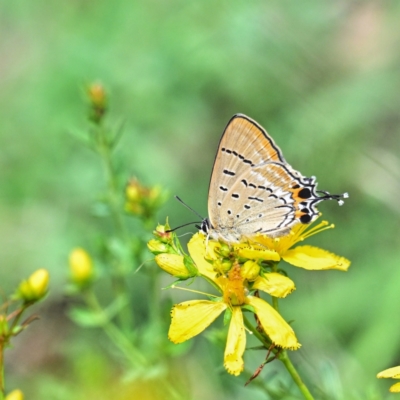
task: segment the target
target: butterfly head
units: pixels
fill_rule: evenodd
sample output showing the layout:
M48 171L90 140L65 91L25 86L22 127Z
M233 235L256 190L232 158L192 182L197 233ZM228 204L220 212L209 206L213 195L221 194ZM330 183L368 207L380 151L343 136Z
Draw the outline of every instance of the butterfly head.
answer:
M211 228L211 224L208 218L204 218L200 226L198 224L197 226L200 230L200 232L205 233L203 234L208 235L212 227Z

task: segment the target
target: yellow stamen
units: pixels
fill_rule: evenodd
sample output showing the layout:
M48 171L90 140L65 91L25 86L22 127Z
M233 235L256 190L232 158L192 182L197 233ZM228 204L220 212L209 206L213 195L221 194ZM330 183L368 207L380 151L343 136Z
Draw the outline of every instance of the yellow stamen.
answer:
M321 223L311 228L304 233L300 240L303 240L307 238L325 230L332 229L334 228L334 224L327 225L329 224L328 221L322 221Z
M241 272L240 265L236 263L228 273L228 278L226 279L223 292L225 293L223 295L225 303L235 305L240 305L244 304L245 298L246 297L245 290L243 282L244 280L242 276L241 277Z

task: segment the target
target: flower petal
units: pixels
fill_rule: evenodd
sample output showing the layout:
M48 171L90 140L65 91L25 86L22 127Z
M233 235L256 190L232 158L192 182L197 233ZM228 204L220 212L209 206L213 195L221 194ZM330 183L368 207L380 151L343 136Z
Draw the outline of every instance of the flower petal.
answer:
M337 269L346 272L350 265L350 261L343 257L334 254L314 246L304 245L306 246L299 246L286 252L282 257L287 262L295 266L310 270L318 270Z
M280 261L280 257L278 253L274 250L270 250L262 246L243 243L232 245L237 252L238 256L249 259L256 260L263 259L261 260L276 261Z
M168 335L169 339L176 344L181 343L197 335L209 326L227 307L227 305L221 301L217 302L206 300L191 300L176 305L172 308L171 315L171 323Z
M287 348L292 350L296 350L301 346L298 342L293 330L277 311L265 301L257 297L252 296L248 296L246 302L254 308L262 327L273 343L283 348Z
M191 239L188 243L188 249L191 256L198 269L199 273L209 278L214 281L217 275L213 268L212 264L206 261L206 257L209 259L215 259L217 258L214 253L214 249L219 246L219 243L214 241L206 241L206 237L200 233L196 233Z
M295 290L295 285L293 281L289 278L279 273L273 272L272 273L264 274L264 276L259 276L254 282L251 289L258 289L263 291L275 297L284 298Z
M395 366L397 367L393 367L380 372L377 374L377 378L394 378L399 379L400 377L400 366Z
M399 393L400 391L400 382L395 383L397 384L392 385L389 389L390 392L395 393Z
M224 364L225 368L228 372L233 375L239 375L243 371L244 367L243 355L245 350L246 344L246 337L244 325L243 320L243 316L242 311L240 307L233 307L232 311L232 315L229 328L224 358Z

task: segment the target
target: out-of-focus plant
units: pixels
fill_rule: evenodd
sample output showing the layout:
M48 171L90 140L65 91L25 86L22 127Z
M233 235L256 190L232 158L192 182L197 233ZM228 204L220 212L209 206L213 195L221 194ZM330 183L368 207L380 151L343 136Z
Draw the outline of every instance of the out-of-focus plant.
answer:
M157 329L167 323L159 311L159 304L150 298L141 305L144 318L135 320L131 283L138 277L137 273L144 273L150 278L147 293L155 293L159 269L149 263L142 267L147 259L146 248L149 232L149 227L154 225L156 213L168 197L167 192L159 186L146 187L137 177L130 177L120 172L116 166L118 162L115 150L122 137L123 129L112 127L107 120L109 99L102 84L94 83L85 90L89 101L88 126L84 134L79 135L80 140L95 153L103 167L104 177L104 191L97 196L97 200L92 208L94 215L104 221L104 231L99 231L96 240L89 244L94 250L90 252L82 246L72 249L69 256L69 284L67 288L70 296L80 299L80 303L70 308L69 315L77 324L84 328L94 328L102 330L119 354L115 359L124 370L126 380L151 376L158 381L157 388L173 400L181 398L169 382L165 353L172 349L167 340L162 338ZM112 295L106 300L101 296L105 286L110 288ZM141 339L146 334L146 345ZM131 229L131 222L135 223L135 229Z
M18 389L11 391L6 397L5 400L24 400L24 396L22 391Z
M11 345L11 339L16 336L28 327L38 317L35 313L22 320L22 317L26 310L44 298L47 294L49 281L49 272L45 269L39 269L32 274L29 278L21 282L14 294L7 297L0 306L0 400L23 400L23 393L19 390L14 390L5 397L4 350Z

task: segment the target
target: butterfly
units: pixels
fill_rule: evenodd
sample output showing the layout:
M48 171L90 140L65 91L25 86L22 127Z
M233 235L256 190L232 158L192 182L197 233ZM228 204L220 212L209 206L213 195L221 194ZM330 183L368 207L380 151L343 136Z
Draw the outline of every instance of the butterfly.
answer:
M210 180L208 200L208 218L203 219L200 230L213 239L229 242L237 242L261 234L273 237L278 237L288 234L293 226L299 223L307 224L313 221L319 214L316 206L319 202L327 200L337 200L340 206L344 203L342 199L347 198L349 194L332 195L328 192L317 190L316 177L305 177L289 165L284 158L280 149L262 126L250 118L242 114L236 114L229 121L220 140Z

